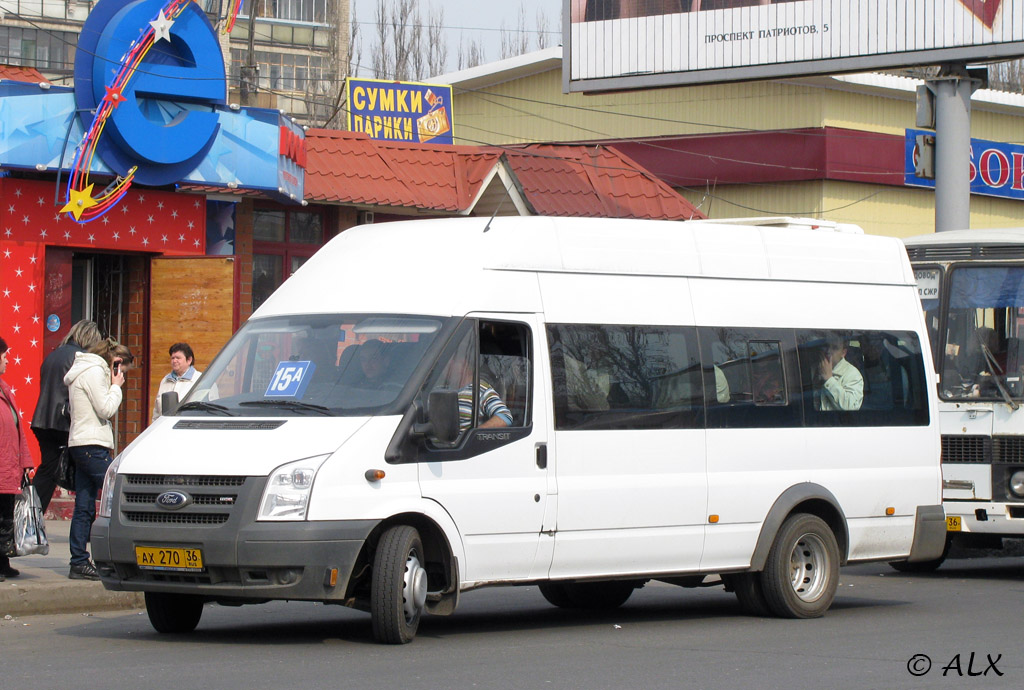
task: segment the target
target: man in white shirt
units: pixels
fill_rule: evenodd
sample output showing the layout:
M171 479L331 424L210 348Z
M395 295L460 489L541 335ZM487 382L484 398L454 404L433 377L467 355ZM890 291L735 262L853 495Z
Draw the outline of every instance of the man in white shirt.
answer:
M819 373L823 382L819 395L820 410L825 411L855 411L860 409L863 401L864 382L861 372L846 360L847 348L845 341L837 336L829 336L819 364Z
M197 381L202 372L196 370L193 365L194 359L193 351L187 343L180 342L172 345L169 349L170 359L172 370L160 383L155 399L152 416L153 423L161 416L161 397L163 393L174 391L178 393L179 400L183 398Z

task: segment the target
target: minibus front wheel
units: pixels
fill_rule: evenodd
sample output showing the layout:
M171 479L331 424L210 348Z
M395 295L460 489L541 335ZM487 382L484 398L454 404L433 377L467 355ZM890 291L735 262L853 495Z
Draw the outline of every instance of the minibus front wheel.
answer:
M145 592L145 602L148 617L154 629L160 633L189 633L195 629L201 617L203 609L203 598L193 595L153 592Z
M770 550L761 577L761 583L767 604L775 615L788 618L813 618L822 616L832 603L838 586L840 552L836 539L828 525L819 517L805 513L796 513L787 518L778 532Z
M377 641L388 644L406 644L414 639L425 606L427 593L427 575L421 537L416 529L407 525L399 525L387 529L380 537L373 559L370 605L373 634Z

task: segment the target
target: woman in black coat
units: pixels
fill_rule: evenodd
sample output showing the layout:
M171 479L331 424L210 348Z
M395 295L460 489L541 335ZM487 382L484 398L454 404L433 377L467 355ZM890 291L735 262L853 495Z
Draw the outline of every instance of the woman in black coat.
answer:
M61 448L67 445L70 425L68 413L68 389L62 380L75 359L76 353L85 351L103 339L96 323L90 320L81 320L73 326L58 348L48 355L41 366L40 379L40 392L31 424L39 445L41 454L41 463L36 472L33 481L41 503L42 511L46 511L56 486L56 470Z

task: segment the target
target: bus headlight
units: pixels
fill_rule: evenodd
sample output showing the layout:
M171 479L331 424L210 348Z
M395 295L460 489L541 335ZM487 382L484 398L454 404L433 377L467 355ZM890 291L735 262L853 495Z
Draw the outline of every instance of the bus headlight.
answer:
M117 471L123 455L119 454L110 464L104 476L99 503L98 517L108 518L111 516L114 499L114 487Z
M271 472L261 502L257 520L305 520L307 514L312 488L317 471L328 456L324 455L292 462L283 465Z
M1020 498L1024 498L1024 470L1019 470L1012 473L1009 479L1009 489L1012 494Z

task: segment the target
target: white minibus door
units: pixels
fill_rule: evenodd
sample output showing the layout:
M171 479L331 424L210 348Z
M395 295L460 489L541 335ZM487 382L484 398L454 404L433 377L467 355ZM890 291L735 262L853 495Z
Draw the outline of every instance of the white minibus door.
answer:
M542 549L540 539L545 527L545 516L548 505L547 421L548 396L538 394L541 373L537 344L543 325L535 315L468 315L428 379L428 390L459 390L459 436L455 442L442 447L427 441L419 453L419 478L422 495L437 502L450 514L460 532L465 550L465 563L459 563L462 582L512 581L529 579L535 573L546 574L552 546L550 536L543 538L549 544Z

